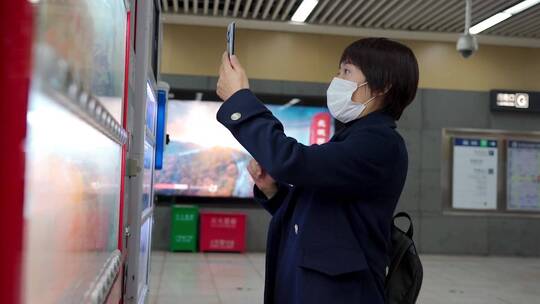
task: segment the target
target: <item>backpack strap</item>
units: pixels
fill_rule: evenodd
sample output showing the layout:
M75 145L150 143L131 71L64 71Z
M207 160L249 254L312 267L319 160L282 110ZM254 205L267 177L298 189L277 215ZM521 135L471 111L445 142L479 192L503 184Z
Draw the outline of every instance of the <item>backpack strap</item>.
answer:
M404 212L400 212L394 216L392 224L392 239L398 239L400 243L394 244L396 248L392 250L394 254L391 258L391 265L389 265L389 270L386 276L386 282L387 284L392 275L395 271L403 258L409 247L414 244L412 240L413 232L412 218L408 214ZM401 218L403 217L409 219L409 226L408 231L404 232L396 226L394 222L396 218ZM399 237L394 237L395 234L404 234L409 238Z
M409 214L405 212L400 212L394 216L393 220L393 224L395 227L395 219L400 218L407 218L409 222L409 227L407 231L405 233L408 237L412 239L414 233L413 228L412 220Z
M391 263L389 266L388 274L386 276L386 283L390 279L392 275L396 270L401 262L407 251L410 246L413 245L412 240L408 239L404 237L401 237L398 244L394 244L396 245L396 249L392 251L396 254L392 256ZM399 228L395 227L394 228L392 233L394 234L397 233L401 234L403 233Z

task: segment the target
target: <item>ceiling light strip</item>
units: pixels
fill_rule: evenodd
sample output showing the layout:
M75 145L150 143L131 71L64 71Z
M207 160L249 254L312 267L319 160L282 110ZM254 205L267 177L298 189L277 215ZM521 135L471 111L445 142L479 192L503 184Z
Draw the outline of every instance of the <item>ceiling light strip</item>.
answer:
M503 11L498 13L471 27L470 32L472 35L477 34L517 14L532 7L540 2L540 0L525 0Z

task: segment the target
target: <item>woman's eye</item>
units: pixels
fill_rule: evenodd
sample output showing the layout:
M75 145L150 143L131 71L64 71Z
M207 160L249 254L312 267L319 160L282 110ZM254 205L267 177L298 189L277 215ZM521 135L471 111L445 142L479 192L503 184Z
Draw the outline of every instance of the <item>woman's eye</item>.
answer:
M344 70L345 74L350 74L350 70L346 69Z

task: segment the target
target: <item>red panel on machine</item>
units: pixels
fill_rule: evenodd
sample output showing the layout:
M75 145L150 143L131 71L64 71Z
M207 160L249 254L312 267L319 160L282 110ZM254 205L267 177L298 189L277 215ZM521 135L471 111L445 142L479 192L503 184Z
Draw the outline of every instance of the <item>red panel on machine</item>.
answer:
M200 252L211 251L245 252L246 214L232 213L201 212L200 248Z
M3 141L2 156L0 160L0 181L2 196L0 211L2 218L0 222L0 230L4 232L2 243L4 244L0 252L0 296L2 303L11 304L20 303L22 246L23 224L23 208L25 160L23 145L26 134L26 119L31 56L32 18L32 10L28 1L0 1L0 26L2 33L0 37L0 84L4 99L0 103L0 111L3 115L0 125L3 131Z

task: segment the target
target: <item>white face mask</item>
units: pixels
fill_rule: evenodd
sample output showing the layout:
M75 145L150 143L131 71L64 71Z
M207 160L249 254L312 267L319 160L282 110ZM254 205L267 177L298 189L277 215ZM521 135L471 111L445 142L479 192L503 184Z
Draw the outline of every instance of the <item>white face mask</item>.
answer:
M368 105L376 96L372 97L363 103L355 102L352 101L352 96L357 89L367 84L366 82L359 85L355 82L346 80L340 78L334 77L327 91L327 105L332 116L343 123L346 123L358 118Z

